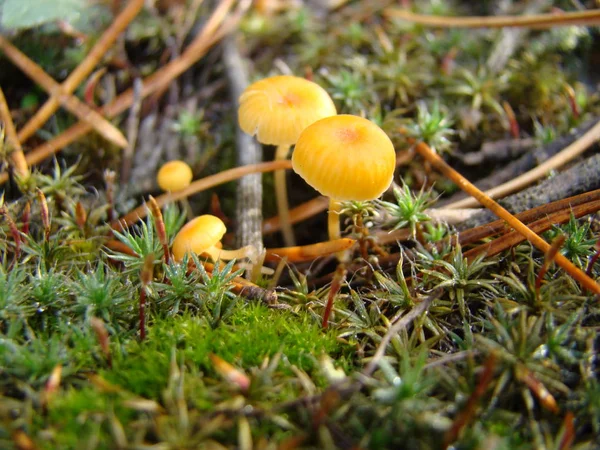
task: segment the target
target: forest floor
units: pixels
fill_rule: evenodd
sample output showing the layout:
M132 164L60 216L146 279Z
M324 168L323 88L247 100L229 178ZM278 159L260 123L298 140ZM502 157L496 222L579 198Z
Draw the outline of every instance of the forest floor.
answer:
M598 379L600 187L599 11L593 1L480 2L348 0L203 0L119 1L56 0L49 9L34 0L6 0L0 8L0 120L3 124L0 217L0 449L438 449L579 449L600 447L600 383ZM330 203L293 171L289 161L272 162L276 150L243 133L238 122L238 99L248 84L275 75L296 75L318 84L332 97L337 113L364 117L385 131L396 151L393 185L377 200ZM254 257L228 262L193 254L177 260L173 239L188 219L205 214L217 215L230 230L222 239L224 249L252 246ZM159 168L172 159L189 163L194 182L182 191L163 193L156 182ZM284 169L296 246L285 245L277 210L274 169ZM333 218L341 224L341 238L327 236ZM328 169L333 178L351 171L336 163ZM377 149L362 164L367 179ZM339 210L327 219L328 206Z

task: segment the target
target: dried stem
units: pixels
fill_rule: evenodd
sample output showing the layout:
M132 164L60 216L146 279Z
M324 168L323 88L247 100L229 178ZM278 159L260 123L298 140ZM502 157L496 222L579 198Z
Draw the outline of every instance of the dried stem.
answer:
M75 90L91 72L108 50L114 43L118 37L136 16L144 5L144 0L130 0L128 4L112 23L92 48L85 58L71 73L61 85L62 92L60 94L65 95L72 94ZM24 126L19 133L20 142L24 142L40 128L59 107L60 102L59 93L55 92Z
M139 301L139 318L140 340L144 341L146 337L146 307L147 287L152 280L154 268L154 254L148 254L145 259L140 274L140 279L141 283Z
M4 94L0 87L0 119L4 124L4 129L6 133L6 137L9 147L8 156L9 162L16 174L23 179L26 179L30 173L22 148L19 141L9 108L6 101Z
M400 8L388 8L384 11L384 15L397 19L401 19L422 25L431 27L456 28L491 28L514 27L526 27L534 29L541 29L550 28L558 26L589 25L600 23L600 10L596 9L594 10L580 11L545 14L535 14L519 16L483 16L461 17L448 17L417 14Z
M159 241L163 249L163 256L165 264L169 264L170 259L170 255L168 238L164 221L162 213L154 197L150 196L148 203L149 208L152 214L157 234Z
M339 291L346 276L347 272L345 265L342 262L337 268L330 288L326 305L323 315L322 322L322 328L325 329L328 327L329 320L333 307L335 297Z
M491 353L485 362L483 371L480 376L477 385L469 397L464 408L457 416L452 425L445 435L444 444L443 448L446 449L459 438L461 432L466 425L474 418L477 404L490 385L494 378L494 370L496 366L497 357L495 353Z
M450 167L442 158L423 142L418 142L415 147L418 153L420 154L445 176L453 181L463 190L470 195L500 218L505 220L516 231L522 235L533 245L546 254L550 250L550 245L509 212L467 180L459 173ZM600 294L600 286L592 279L559 252L555 258L557 263L582 286L596 294Z
M332 240L308 245L266 249L265 261L278 261L286 257L288 262L297 262L310 261L320 257L329 255L349 249L356 241L349 238L339 238L341 239Z
M291 168L291 161L273 161L229 169L213 175L194 181L186 188L180 191L165 194L156 198L157 205L162 208L167 204L187 197L212 187L235 180L245 175L256 173L266 172L279 169L287 169ZM147 209L145 205L141 205L118 220L113 222L111 226L115 229L126 227L147 216Z

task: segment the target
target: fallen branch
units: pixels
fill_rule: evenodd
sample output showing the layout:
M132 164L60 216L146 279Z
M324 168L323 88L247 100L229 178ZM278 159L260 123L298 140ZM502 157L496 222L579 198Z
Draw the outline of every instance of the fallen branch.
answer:
M243 177L238 182L236 193L236 246L241 247L252 244L260 255L263 249L263 237L261 233L263 190L261 173L254 173ZM223 61L229 84L229 89L232 102L237 110L239 106L238 100L249 83L249 76L236 43L234 34L224 38L223 47ZM236 154L237 165L242 166L260 163L263 158L262 146L250 135L242 131L238 124L236 124Z
M600 139L600 121L599 121L578 139L554 156L548 159L535 168L507 182L484 192L489 198L501 198L507 195L520 190L547 175L550 171L561 167L581 154ZM470 208L478 205L477 199L470 197L445 206L447 208Z

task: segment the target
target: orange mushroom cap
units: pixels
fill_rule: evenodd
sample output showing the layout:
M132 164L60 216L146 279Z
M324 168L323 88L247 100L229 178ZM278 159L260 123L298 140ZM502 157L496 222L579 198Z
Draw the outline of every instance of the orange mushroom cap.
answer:
M176 260L181 260L186 253L189 252L200 254L214 246L221 240L226 231L226 227L222 220L215 216L211 215L203 215L193 219L182 227L175 237L173 242L172 249L173 255Z
M337 113L335 105L327 92L321 87L315 83L300 77L281 75L263 79L248 86L240 97L239 104L238 118L241 129L248 134L257 136L258 141L265 144L278 145L293 145L304 128L322 118L331 116Z
M356 200L361 201L371 200L380 196L391 184L395 167L396 156L392 142L382 129L369 120L357 116L347 115L338 115L322 119L309 126L301 133L292 156L293 169L310 185L322 194L338 201Z
M193 174L189 165L183 161L178 160L174 160L166 163L160 168L157 174L157 182L160 188L165 191L170 191L174 192L182 190L188 186L189 186L193 178Z

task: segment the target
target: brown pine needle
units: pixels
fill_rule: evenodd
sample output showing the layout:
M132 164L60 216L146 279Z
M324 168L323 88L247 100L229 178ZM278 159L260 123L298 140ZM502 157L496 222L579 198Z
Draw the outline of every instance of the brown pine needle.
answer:
M439 16L416 14L404 9L396 8L388 8L384 10L384 15L397 19L401 19L422 25L431 27L454 28L491 28L514 27L525 27L535 29L541 29L550 28L558 26L589 25L600 23L600 9L596 9L584 11L567 12L544 14L535 14L519 16L488 16L454 17Z
M108 50L114 43L118 37L136 16L144 5L144 0L131 0L128 4L107 29L93 47L82 62L77 66L61 85L62 91L62 95L67 95L72 94L75 90L91 72ZM20 131L18 135L20 142L24 142L40 128L51 116L56 111L60 105L59 93L55 92L46 102L23 127Z
M0 119L3 123L6 134L6 142L8 145L8 160L14 171L17 175L23 179L26 179L30 173L22 148L18 139L16 131L9 108L2 90L0 87ZM0 145L2 144L1 137L0 138Z
M224 36L234 30L250 5L250 0L241 0L236 9L230 16L226 17L233 2L229 0L222 0L206 23L202 31L186 49L178 59L172 61L143 80L143 89L141 95L144 98L161 89L184 72L201 58L213 46ZM37 164L56 153L66 146L85 135L93 129L91 125L82 120L59 135L26 154L26 160L29 165ZM133 90L129 89L117 97L111 103L100 108L100 112L108 117L113 117L123 112L130 107L133 101ZM0 185L8 180L8 173L0 173Z
M415 144L416 151L420 154L440 172L455 183L463 190L470 195L500 218L505 220L516 231L522 235L533 245L545 254L550 250L550 245L509 212L471 183L459 173L453 169L436 153L427 145L422 142ZM583 287L596 294L600 294L600 286L592 279L560 253L555 258L556 262Z
M52 97L57 98L60 103L69 111L93 128L104 137L120 147L127 147L127 141L121 132L101 115L74 96L64 91L60 84L47 74L43 69L5 39L0 36L0 48L10 60L28 76L39 85Z
M157 204L161 208L167 204L186 198L189 196L221 184L235 180L243 176L254 173L259 173L291 168L291 160L285 160L283 161L273 161L233 168L221 172L192 182L188 187L180 191L167 193L160 196L155 199ZM120 229L126 227L147 216L148 211L145 205L141 205L135 209L116 221L112 222L111 227L114 229Z
M511 193L516 192L540 179L545 176L552 170L559 168L581 154L600 139L600 121L574 142L562 150L554 156L548 159L538 166L531 170L509 181L489 190L485 191L486 195L494 199L501 198ZM468 208L477 206L477 200L471 197L446 205L447 208Z
M349 249L356 241L349 238L343 238L307 245L266 249L265 261L278 261L286 257L289 262L295 262L310 261L322 256L326 256L332 254Z

